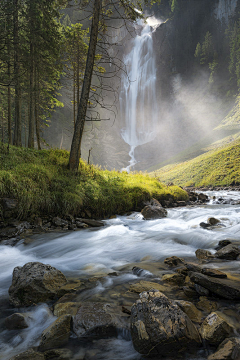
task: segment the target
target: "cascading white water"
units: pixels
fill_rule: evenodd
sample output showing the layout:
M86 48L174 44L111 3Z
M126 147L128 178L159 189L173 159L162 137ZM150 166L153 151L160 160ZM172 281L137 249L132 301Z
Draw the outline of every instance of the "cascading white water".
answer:
M146 24L140 19L137 24L142 27L141 34L136 36L133 42L131 52L124 57L124 63L126 67L126 73L123 74L122 79L120 102L121 111L122 115L125 119L125 127L122 131L122 137L127 144L131 147L129 154L131 159L127 168L122 170L129 171L137 162L134 153L136 147L147 143L153 140L156 134L157 114L156 85L156 69L153 48L152 32L161 23L154 18L149 18Z
M219 1L215 9L215 14L218 20L220 20L222 23L223 20L228 24L229 17L233 15L236 9L238 0L219 0Z

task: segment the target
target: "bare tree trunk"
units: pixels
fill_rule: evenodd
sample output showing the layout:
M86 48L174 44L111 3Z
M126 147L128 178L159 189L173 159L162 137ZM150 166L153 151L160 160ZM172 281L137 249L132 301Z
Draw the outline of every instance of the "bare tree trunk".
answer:
M30 60L29 87L29 127L28 144L28 148L34 148L34 124L33 105L33 88L34 74L33 76L34 69L33 48L32 40L31 39L30 48Z
M11 121L11 88L9 84L8 86L8 143L11 144L12 144L12 138Z
M18 12L19 0L14 0L14 32L13 36L14 40L14 66L15 88L15 119L14 140L14 145L19 146L21 146L21 126L20 105L20 85L19 72L20 74L19 67L19 29Z
M78 44L77 55L77 66L76 79L77 95L77 108L79 107L80 99L80 81L79 66L80 58L79 60L80 56L79 51L79 46Z
M4 143L4 114L2 109L2 146Z
M10 44L8 40L8 43L8 78L9 83L8 88L8 144L12 144L12 137L11 120L11 88L10 84L11 78L11 72L10 57L11 59L10 52Z
M84 127L88 103L91 84L95 56L97 41L99 25L100 14L101 10L102 0L95 0L94 5L94 9L91 30L90 40L89 45L86 65L83 84L82 89L75 128L71 148L69 162L69 169L77 171L79 166L80 155L81 143Z
M31 0L29 5L30 7L30 17L31 15L30 22L29 21L31 31L30 38L30 59L29 80L29 116L28 127L29 125L28 134L28 147L33 149L34 147L34 100L33 96L34 90L37 91L34 87L34 80L36 84L36 79L34 79L34 49L33 39L34 33L32 16L34 7L33 0Z
M29 109L27 106L25 109L25 120L24 124L25 128L25 149L27 146L27 120L29 117L28 115Z
M74 124L74 128L75 130L76 114L76 87L75 83L76 79L76 71L74 66L73 81L73 110Z
M36 132L36 136L37 140L38 150L41 150L40 132L39 114L39 80L36 68L35 69L35 114Z

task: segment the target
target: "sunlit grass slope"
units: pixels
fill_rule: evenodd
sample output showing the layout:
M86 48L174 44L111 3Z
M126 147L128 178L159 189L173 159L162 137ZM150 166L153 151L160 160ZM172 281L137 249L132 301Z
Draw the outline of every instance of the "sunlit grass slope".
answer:
M177 185L184 186L194 186L198 187L203 186L220 186L240 184L240 140L236 139L232 145L228 145L220 148L211 150L191 160L176 164L168 165L154 172L150 173L150 175L159 177L159 180L165 183L172 182Z
M78 215L87 210L95 217L105 217L114 214L121 214L129 211L138 209L142 202L148 200L153 197L159 200L169 198L170 195L174 196L176 200L185 200L188 196L183 190L176 186L168 187L162 184L156 179L148 175L140 174L130 174L113 171L102 170L97 167L91 166L81 160L78 174L71 173L67 168L69 152L61 150L45 150L39 151L22 148L10 147L9 154L7 149L0 151L0 197L15 197L19 202L19 217L23 218L33 214L38 215L43 214L47 215L51 214L64 215L69 214Z

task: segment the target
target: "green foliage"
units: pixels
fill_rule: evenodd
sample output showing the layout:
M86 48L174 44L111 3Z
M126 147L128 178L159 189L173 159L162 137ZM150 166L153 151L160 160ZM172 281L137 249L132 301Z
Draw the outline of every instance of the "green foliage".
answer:
M214 76L219 65L217 60L218 56L217 52L215 50L213 38L210 32L208 31L205 36L204 40L202 44L199 42L196 47L196 49L194 55L200 65L204 65L202 66L208 65L210 72L209 82L210 84L214 82Z
M179 9L178 0L170 0L171 10L172 13L174 13L178 11Z
M240 184L240 170L239 166L240 150L240 141L238 137L233 146L228 145L216 150L212 150L189 161L181 163L169 165L161 169L154 173L154 176L158 175L161 181L166 182L170 181L181 186L227 186L229 185Z
M198 43L196 47L195 54L194 55L198 60L200 62L201 55L202 51L202 47L200 43Z
M166 199L171 195L179 200L187 199L187 194L181 189L175 186L169 187L160 183L158 179L140 173L134 174L121 173L118 171L110 171L104 170L88 165L84 162L80 160L80 171L76 174L69 171L67 167L69 152L61 150L44 150L38 151L29 149L10 147L10 153L0 153L0 197L5 196L12 196L19 200L19 217L24 218L31 214L40 215L65 215L68 213L81 216L81 212L87 209L96 217L102 217L109 216L113 214L122 214L128 211L139 209L143 201L146 201L153 197L159 200Z

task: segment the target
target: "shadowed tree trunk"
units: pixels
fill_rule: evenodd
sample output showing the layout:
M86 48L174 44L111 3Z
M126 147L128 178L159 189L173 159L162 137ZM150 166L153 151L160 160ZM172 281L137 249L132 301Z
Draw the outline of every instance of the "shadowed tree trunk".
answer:
M11 84L10 86L11 80L11 66L10 61L11 57L10 50L10 41L8 38L8 82L9 80L8 89L8 144L12 144L12 137L11 120L11 115L12 117L11 110Z
M19 0L14 0L14 28L13 32L14 44L14 66L15 88L15 118L14 139L14 145L19 146L21 146L21 126L20 105L20 89L19 68L19 27L18 14Z
M71 148L69 162L69 170L78 170L80 157L81 153L81 143L84 127L88 103L91 84L95 55L96 48L98 35L100 14L101 10L102 0L95 0L94 5L94 9L92 22L90 39L88 52L85 72L81 95L75 127Z
M28 148L34 148L34 101L33 97L34 85L34 48L33 41L34 31L33 20L34 16L33 11L34 3L33 5L33 0L31 0L30 5L30 10L29 8L30 14L30 29L31 33L30 38L30 59L29 80L29 122L28 143Z

